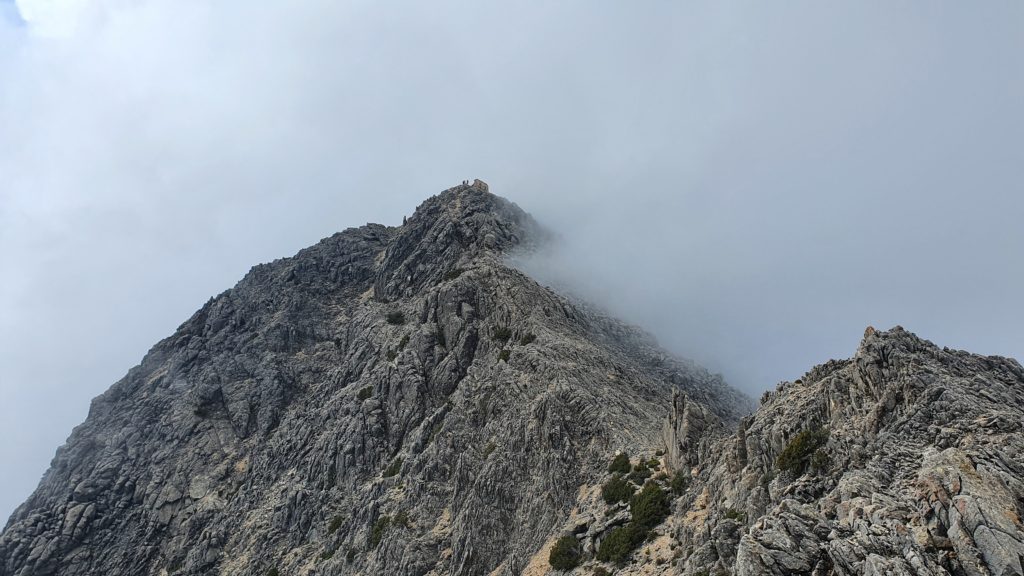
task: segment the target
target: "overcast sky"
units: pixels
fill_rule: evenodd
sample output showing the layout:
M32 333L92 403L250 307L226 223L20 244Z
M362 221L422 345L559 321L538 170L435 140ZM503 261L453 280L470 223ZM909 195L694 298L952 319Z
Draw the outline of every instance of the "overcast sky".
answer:
M264 0L0 0L0 517L5 518L32 490L58 446L86 415L88 404L211 296L231 286L254 264L291 254L337 230L371 221L397 225L424 198L464 179L480 177L561 234L563 245L535 268L654 332L667 348L703 363L753 395L830 358L850 357L866 326L903 325L938 344L991 354L1024 357L1024 213L1024 4L1018 0L975 2L598 2L428 2L405 3Z

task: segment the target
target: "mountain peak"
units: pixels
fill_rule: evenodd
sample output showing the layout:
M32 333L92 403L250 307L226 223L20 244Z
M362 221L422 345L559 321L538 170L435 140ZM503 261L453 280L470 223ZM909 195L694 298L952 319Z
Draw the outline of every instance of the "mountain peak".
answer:
M527 248L542 240L545 234L533 218L514 203L490 192L488 184L478 179L470 183L466 181L424 201L398 230L395 240L384 253L375 287L376 297L388 299L410 294L454 270L464 266L474 257L496 257L518 248Z

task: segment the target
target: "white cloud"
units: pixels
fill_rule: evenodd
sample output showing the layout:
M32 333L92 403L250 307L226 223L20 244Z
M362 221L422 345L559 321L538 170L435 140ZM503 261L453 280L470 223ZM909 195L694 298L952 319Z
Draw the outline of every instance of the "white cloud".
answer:
M97 0L16 0L17 7L22 18L31 28L34 33L44 36L63 37L73 35L78 29L83 20L97 15L100 4Z

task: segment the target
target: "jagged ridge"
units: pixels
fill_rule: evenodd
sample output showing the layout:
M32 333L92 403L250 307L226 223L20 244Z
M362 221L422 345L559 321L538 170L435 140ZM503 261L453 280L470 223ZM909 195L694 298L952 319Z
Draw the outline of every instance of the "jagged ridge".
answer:
M395 574L515 574L569 512L580 485L594 481L616 448L651 449L673 392L682 388L726 422L737 421L747 408L743 397L692 364L674 361L629 327L577 306L504 264L504 254L543 240L544 234L528 215L478 182L455 187L423 203L401 227L370 225L341 232L292 257L253 268L237 286L211 300L169 338L157 344L127 376L93 402L88 419L74 431L31 498L15 512L0 538L0 575L89 574L307 574L382 573Z

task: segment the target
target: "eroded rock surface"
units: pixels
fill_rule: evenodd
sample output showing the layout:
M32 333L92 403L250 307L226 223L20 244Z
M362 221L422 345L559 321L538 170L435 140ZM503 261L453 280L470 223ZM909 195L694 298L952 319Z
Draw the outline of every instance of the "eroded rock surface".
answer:
M885 333L869 328L853 359L818 365L801 379L765 394L761 407L732 433L725 426L695 442L684 434L666 435L685 454L683 471L697 480L678 508L704 510L698 521L684 524L677 537L694 553L676 566L684 574L726 572L740 575L791 574L896 574L1021 575L1024 552L1024 371L1015 360L943 349L898 327ZM780 470L779 457L801 431L827 431L827 441L809 451L805 470ZM676 409L665 428L685 429L689 411ZM721 528L739 521L739 530Z
M59 450L37 491L14 513L0 538L0 576L192 574L517 574L570 513L581 487L602 477L607 455L621 448L654 449L674 392L699 400L720 421L735 422L748 411L746 400L715 376L661 352L644 334L555 294L503 262L509 251L528 249L545 236L529 216L479 183L455 187L423 203L402 227L371 225L339 233L292 257L255 267L237 286L211 300L91 406L89 415Z

